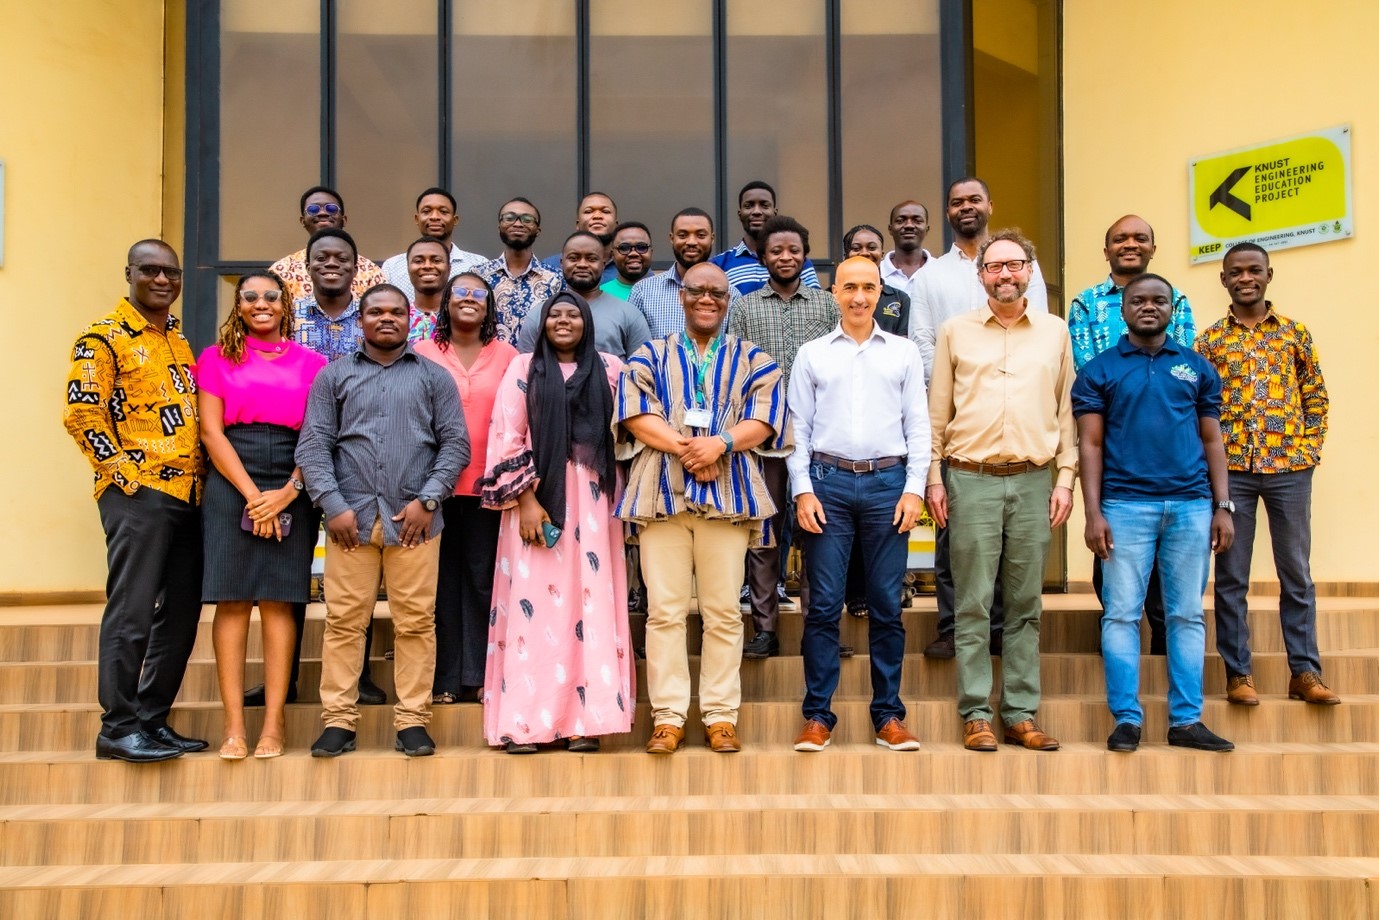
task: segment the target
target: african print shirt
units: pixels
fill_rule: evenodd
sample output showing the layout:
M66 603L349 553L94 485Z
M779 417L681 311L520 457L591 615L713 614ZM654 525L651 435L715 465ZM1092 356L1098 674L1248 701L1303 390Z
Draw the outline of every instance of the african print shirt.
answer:
M314 291L305 260L306 250L302 249L278 260L268 269L283 279L289 296L293 302L314 297ZM379 266L361 254L356 261L356 271L351 286L351 293L354 299L358 299L370 288L377 284L383 283L387 280Z
M563 276L545 269L533 255L525 272L515 276L509 272L503 255L482 264L477 271L492 291L495 299L498 329L497 334L498 339L516 346L523 323L529 312L540 309L549 298L563 289Z
M1085 290L1073 299L1068 312L1067 323L1072 344L1075 369L1079 371L1093 358L1115 345L1128 330L1121 313L1123 288L1116 285L1113 278L1109 277L1106 281ZM1178 290L1172 289L1172 308L1166 335L1187 348L1192 347L1197 332L1187 297Z
M1200 334L1195 349L1213 364L1222 378L1221 421L1229 470L1264 474L1302 470L1318 465L1327 427L1328 397L1312 337L1303 325L1276 314L1269 303L1267 315L1252 329L1229 314Z
M331 362L356 352L362 347L363 337L358 298L353 299L348 307L339 317L331 318L320 307L314 297L294 302L294 339L300 344L325 357Z

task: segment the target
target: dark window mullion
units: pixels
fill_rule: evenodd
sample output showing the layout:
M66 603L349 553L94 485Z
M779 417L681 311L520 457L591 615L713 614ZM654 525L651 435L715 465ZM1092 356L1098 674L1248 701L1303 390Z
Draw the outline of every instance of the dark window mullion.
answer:
M452 107L453 25L452 0L438 0L438 70L439 78L438 111L439 128L438 133L438 182L441 188L452 189L451 144Z
M576 203L591 190L590 135L591 103L590 95L591 79L591 55L590 51L591 37L589 0L577 0L575 19L576 60L577 64L576 101L576 174L577 178Z
M320 29L322 78L320 134L321 144L321 184L335 187L336 157L335 153L336 97L336 20L333 0L320 0Z
M713 209L716 233L722 235L722 241L727 239L726 230L727 210L725 204L728 195L727 130L728 109L727 104L727 0L714 0L712 15L713 80L714 112L715 201ZM728 248L720 241L721 248Z
M841 123L841 11L840 0L826 0L825 38L827 127L828 245L825 257L822 261L832 263L838 256L837 246L841 245L843 213L843 187Z
M942 139L942 166L945 194L948 181L974 173L973 79L972 74L972 13L970 0L940 0L940 76ZM953 244L952 229L943 220L944 252ZM947 203L940 202L940 214Z

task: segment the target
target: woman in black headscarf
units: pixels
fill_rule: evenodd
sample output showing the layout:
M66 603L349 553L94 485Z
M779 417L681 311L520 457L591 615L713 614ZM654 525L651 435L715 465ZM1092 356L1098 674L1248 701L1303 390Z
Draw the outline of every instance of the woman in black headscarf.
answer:
M511 753L533 753L539 743L560 742L579 752L598 750L598 736L630 731L635 700L621 524L613 515L618 489L610 426L614 389L622 365L618 358L595 350L592 314L585 300L565 290L543 304L536 350L512 360L499 388L489 438L486 476L480 483L484 506L502 511L494 585L484 692L485 737Z

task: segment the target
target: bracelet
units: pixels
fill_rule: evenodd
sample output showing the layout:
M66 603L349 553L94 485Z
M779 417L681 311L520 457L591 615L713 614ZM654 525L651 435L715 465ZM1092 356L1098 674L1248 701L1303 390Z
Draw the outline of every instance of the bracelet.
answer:
M726 449L725 453L731 453L734 449L734 441L731 435L727 431L719 433L718 437L726 444Z

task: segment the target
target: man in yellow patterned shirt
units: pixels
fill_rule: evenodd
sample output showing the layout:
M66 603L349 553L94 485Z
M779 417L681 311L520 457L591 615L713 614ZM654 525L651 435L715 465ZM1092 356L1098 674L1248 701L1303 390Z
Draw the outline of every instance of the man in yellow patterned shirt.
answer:
M199 436L193 352L170 309L180 293L182 273L176 253L162 240L143 240L131 247L125 272L130 292L110 313L85 329L76 340L66 391L64 424L95 470L95 494L106 538L108 562L107 603L101 623L98 663L98 698L104 712L95 750L98 758L142 762L160 761L207 748L207 742L178 735L166 723L195 639L201 606L202 540L198 507L204 463Z
M1231 299L1229 312L1197 338L1195 348L1214 365L1222 379L1221 425L1225 443L1235 537L1232 547L1217 557L1215 575L1215 613L1218 651L1226 668L1228 701L1242 706L1259 704L1252 674L1247 598L1258 501L1264 500L1280 587L1280 620L1290 668L1289 698L1320 704L1337 704L1341 699L1322 682L1315 624L1315 591L1310 572L1310 526L1312 479L1327 429L1328 396L1312 338L1305 326L1276 313L1265 295L1273 273L1266 250L1253 243L1239 243L1225 253L1220 278Z

